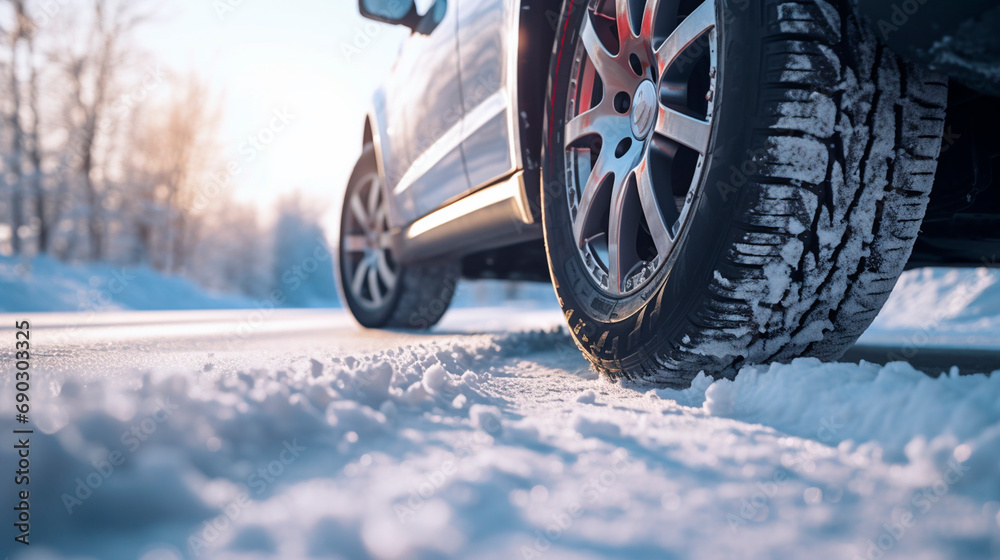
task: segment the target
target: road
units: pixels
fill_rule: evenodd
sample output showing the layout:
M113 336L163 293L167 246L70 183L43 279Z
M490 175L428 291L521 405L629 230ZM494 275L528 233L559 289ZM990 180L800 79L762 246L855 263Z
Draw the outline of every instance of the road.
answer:
M47 558L392 558L842 557L987 558L1000 554L1000 488L995 484L1000 457L1000 376L928 376L907 365L824 364L809 360L745 370L734 382L699 378L685 391L599 381L562 330L558 311L491 308L454 310L430 333L363 331L341 311L230 311L32 315L32 533ZM964 362L968 373L993 368L995 354L920 350L911 363L934 374ZM11 350L2 350L0 466L18 464L11 438L13 390ZM852 356L889 356L892 346L854 348ZM10 325L26 317L3 315L1 339L12 341ZM1 502L0 526L13 527L8 504Z
M456 335L494 334L521 328L557 328L563 323L560 314L553 310L519 311L513 308L453 309L441 324L429 332L363 330L342 310L274 310L119 312L83 314L69 313L48 313L28 315L0 315L0 332L9 332L15 321L30 318L41 349L35 366L39 372L60 376L69 372L78 379L85 380L162 367L220 373L236 373L242 369L265 367L279 368L300 360L355 353L369 354L402 346L447 340ZM913 347L903 338L898 344L856 345L841 360L855 363L861 360L882 364L906 358L914 367L934 377L956 365L962 373L990 372L1000 369L1000 350L978 348L934 347ZM10 356L6 349L0 356Z

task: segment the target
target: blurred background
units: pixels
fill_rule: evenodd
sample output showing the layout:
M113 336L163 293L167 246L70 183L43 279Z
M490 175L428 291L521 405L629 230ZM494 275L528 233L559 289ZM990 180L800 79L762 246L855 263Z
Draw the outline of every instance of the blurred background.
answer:
M388 71L408 30L362 20L353 1L308 0L284 3L251 0L0 0L0 251L0 310L67 311L101 307L143 309L251 306L281 289L284 306L331 306L337 301L327 237L336 227L340 195L360 151L363 121L371 94Z

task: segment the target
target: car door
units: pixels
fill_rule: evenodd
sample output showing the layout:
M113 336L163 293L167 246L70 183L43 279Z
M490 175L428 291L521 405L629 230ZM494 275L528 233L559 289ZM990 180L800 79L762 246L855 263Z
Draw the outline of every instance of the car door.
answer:
M461 150L462 121L464 113L462 101L457 52L458 4L453 0L438 0L428 9L445 11L439 23L427 34L415 32L405 41L385 89L389 157L385 167L387 186L394 200L393 222L396 226L410 223L436 209L449 199L456 198L469 190L469 185Z
M519 2L512 0L460 0L458 12L459 71L462 85L464 118L462 150L465 158L471 189L483 186L515 170L519 165L514 128L517 122L517 110L514 92L516 84L518 9Z

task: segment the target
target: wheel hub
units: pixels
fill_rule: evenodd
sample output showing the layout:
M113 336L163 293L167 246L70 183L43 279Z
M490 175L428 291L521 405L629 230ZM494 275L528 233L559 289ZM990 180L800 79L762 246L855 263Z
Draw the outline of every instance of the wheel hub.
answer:
M631 105L631 128L633 136L639 140L644 140L652 129L656 119L657 109L656 90L652 80L643 80L635 91L633 97L633 101Z

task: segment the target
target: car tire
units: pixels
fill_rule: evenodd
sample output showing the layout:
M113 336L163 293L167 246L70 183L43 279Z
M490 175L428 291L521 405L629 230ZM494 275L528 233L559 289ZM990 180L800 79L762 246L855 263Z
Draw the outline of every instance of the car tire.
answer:
M437 262L402 265L393 258L389 231L387 202L383 179L378 172L373 147L366 144L349 180L341 213L337 275L339 291L352 315L365 328L427 329L437 323L449 308L460 274L460 265L455 262Z
M944 79L904 61L877 42L852 11L847 0L708 0L708 4L682 1L678 16L647 15L641 6L617 12L604 1L564 3L551 61L543 143L543 224L551 278L574 340L597 370L615 378L643 378L671 386L687 386L700 371L730 378L745 364L788 361L801 355L836 360L862 334L884 304L906 263L919 230L933 182L943 131L947 84ZM629 157L637 141L649 147L621 185L612 171L602 183L592 179L613 156ZM657 121L646 123L650 102L640 89L616 91L625 74L615 64L653 81L657 94ZM627 13L637 36L648 30L652 62L623 57L638 39L622 38L621 13ZM609 100L628 119L633 142L618 141L611 107L580 120L583 113ZM714 17L709 29L693 41L662 37L688 34L699 18ZM672 68L680 62L703 68L710 78L685 78ZM704 150L682 161L693 177L685 189L679 154L690 145ZM669 120L678 113L709 125L709 133L684 132L689 120ZM708 101L702 111L664 104L699 102L699 82ZM624 274L623 253L640 260ZM589 66L602 80L591 88L587 79ZM594 209L606 200L610 208L603 214ZM673 155L651 155L653 150L674 150ZM702 53L684 53L702 43ZM679 53L663 55L668 46Z

